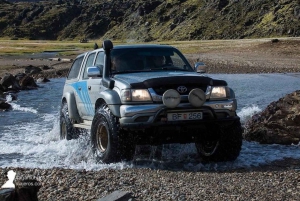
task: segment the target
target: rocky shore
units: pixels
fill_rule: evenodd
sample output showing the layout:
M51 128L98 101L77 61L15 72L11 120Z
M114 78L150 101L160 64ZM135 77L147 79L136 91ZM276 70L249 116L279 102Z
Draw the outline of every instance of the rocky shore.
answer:
M295 91L295 92L288 94L280 99L269 104L263 111L259 113L254 115L246 125L244 136L245 139L251 141L256 141L260 143L267 144L284 144L288 145L295 144L299 144L300 140L300 124L299 126L300 118L300 90Z

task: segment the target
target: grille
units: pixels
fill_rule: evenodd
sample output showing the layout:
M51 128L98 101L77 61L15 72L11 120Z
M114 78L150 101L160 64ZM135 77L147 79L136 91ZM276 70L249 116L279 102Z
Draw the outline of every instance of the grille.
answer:
M206 92L207 86L191 85L166 85L162 86L159 86L152 89L154 90L156 94L161 95L163 95L164 92L169 89L173 89L177 91L177 88L180 86L185 86L187 89L187 91L183 93L180 93L180 95L187 95L191 92L190 91L196 88L202 89L205 93Z

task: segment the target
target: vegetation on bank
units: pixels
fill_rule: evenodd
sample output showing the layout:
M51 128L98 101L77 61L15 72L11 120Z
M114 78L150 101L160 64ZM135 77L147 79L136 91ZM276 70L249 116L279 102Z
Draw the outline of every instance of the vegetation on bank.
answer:
M291 51L298 55L297 52L299 48L297 48L300 41L300 37L291 37L289 38L279 38L274 39L270 38L260 39L249 39L227 40L203 40L181 41L160 41L141 42L118 40L113 40L114 45L125 44L139 44L137 43L145 44L150 43L171 45L179 49L185 54L198 54L215 51L227 51L228 48L233 49L240 48L249 49L260 49L265 48L270 51L276 47L276 52L280 52L284 55ZM26 39L18 40L12 40L5 38L0 38L0 55L18 55L35 53L48 52L57 52L58 55L63 55L65 56L75 54L93 49L95 42L99 48L101 47L103 40L91 40L85 43L81 43L76 40L30 40ZM282 41L277 45L271 45L273 40ZM289 48L295 49L293 51Z
M300 36L300 6L298 0L262 0L258 1L238 0L164 0L154 0L150 1L140 0L135 1L131 0L66 0L27 2L18 2L12 3L2 0L0 2L0 37L8 37L12 39L18 39L23 38L39 40L39 39L56 40L75 40L87 39L91 40L106 39L129 41L141 41L145 42L152 41L202 40L256 38L273 37L283 37Z
M26 39L22 40L11 40L2 38L0 41L0 55L17 55L37 53L46 52L56 52L60 55L70 55L75 53L87 51L93 49L95 43L100 47L101 47L103 40L93 40L86 43L81 43L77 41L70 41L42 40L30 40ZM171 45L181 50L185 54L197 54L215 50L223 50L229 47L229 46L233 48L241 45L241 40L196 40L194 41L167 41L155 42L157 44L162 44ZM258 44L262 43L262 40L255 42L255 40L250 40L244 39L242 42L244 46L251 46L256 43ZM129 44L124 41L113 41L114 45L123 44ZM141 42L145 44L154 42ZM266 41L270 41L270 39L266 39Z
M0 55L18 55L35 53L48 52L57 52L61 55L65 55L72 54L72 52L86 51L94 48L95 42L100 48L102 44L102 40L93 40L86 43L81 43L77 41L73 41L67 40L68 41L46 40L27 40L29 39L18 40L3 39L3 37L0 41ZM157 44L165 44L182 47L185 53L196 53L199 48L200 43L202 43L205 41L165 41L163 42L157 42ZM121 41L113 41L114 45L124 44L127 42Z
M71 52L74 51L79 50L83 51L89 49L91 49L92 45L91 43L80 43L76 41L71 41L39 40L30 40L26 39L22 40L18 40L0 39L0 54L3 55L18 55L30 53L35 53L48 52L46 51L53 52L58 52L61 54L66 55Z

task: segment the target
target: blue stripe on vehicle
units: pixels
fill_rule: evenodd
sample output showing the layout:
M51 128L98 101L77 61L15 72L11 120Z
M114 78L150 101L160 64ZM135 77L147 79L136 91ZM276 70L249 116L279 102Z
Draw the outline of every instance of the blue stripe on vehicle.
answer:
M79 81L81 82L77 82L70 84L74 89L83 103L84 109L86 110L87 114L91 116L94 115L94 110L92 106L91 100L88 93L87 86L87 81ZM81 87L81 90L78 89Z

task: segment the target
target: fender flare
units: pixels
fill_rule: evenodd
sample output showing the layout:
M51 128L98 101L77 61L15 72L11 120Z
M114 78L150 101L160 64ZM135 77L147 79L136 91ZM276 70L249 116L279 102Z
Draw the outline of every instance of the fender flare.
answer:
M118 117L122 116L120 114L120 107L122 103L119 95L116 91L107 89L107 90L104 91L100 93L99 98L96 103L95 108L96 109L101 103L105 102L107 104L114 116Z
M67 104L69 112L69 118L78 122L80 122L80 117L77 107L75 96L74 92L67 92L66 94L65 92L65 97Z
M230 98L235 98L235 91L234 93L233 89L229 88L230 90Z

